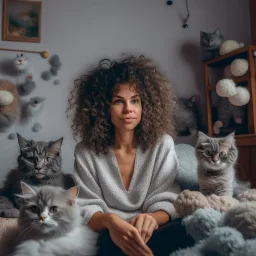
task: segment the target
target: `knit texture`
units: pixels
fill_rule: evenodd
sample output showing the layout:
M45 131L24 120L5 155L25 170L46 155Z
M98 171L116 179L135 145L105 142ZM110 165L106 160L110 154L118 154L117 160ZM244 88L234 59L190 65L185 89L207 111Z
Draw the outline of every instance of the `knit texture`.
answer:
M80 187L80 190L78 202L81 206L84 222L88 223L92 215L97 212L111 213L115 213L125 220L129 220L140 213L154 212L160 210L167 212L173 220L177 215L173 203L176 199L180 189L175 180L178 170L178 163L174 147L173 139L168 135L164 135L156 146L144 151L138 146L136 150L134 169L133 175L128 190L126 190L123 184L115 155L112 147L107 155L102 154L98 156L93 152L87 148L84 142L77 144L75 151L75 158L74 175Z

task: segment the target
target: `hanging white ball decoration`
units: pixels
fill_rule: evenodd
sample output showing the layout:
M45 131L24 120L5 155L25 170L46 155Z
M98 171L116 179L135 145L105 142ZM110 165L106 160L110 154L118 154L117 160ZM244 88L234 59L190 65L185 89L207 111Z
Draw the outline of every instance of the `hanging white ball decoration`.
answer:
M0 91L0 106L4 106L8 105L12 103L14 99L13 95L9 91L5 91L4 90Z
M248 90L246 88L242 87L237 87L236 90L237 92L234 96L230 97L229 98L229 102L234 105L237 106L242 106L248 104L248 103L250 99L250 94Z
M233 80L231 79L223 79L219 81L216 86L216 90L217 94L221 97L230 97L235 95L236 93L236 86Z
M245 59L234 59L236 60L232 61L230 68L231 73L235 76L240 76L244 75L248 71L249 65L247 60Z

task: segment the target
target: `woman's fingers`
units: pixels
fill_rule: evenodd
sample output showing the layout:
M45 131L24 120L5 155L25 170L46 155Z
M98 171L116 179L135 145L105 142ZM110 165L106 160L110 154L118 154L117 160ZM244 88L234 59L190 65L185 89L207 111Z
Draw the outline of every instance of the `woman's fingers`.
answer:
M128 254L130 256L149 256L150 254L145 252L142 248L138 247L132 243L129 243L124 245L125 249L124 252Z
M144 240L146 244L148 242L152 235L154 230L158 228L158 224L157 226L154 222L151 222L149 228L148 226L148 231Z
M136 220L136 222L134 226L138 231L141 236L142 234L142 229L144 225L144 221L145 219L143 217L139 216Z
M140 235L136 229L133 233L132 231L131 237L130 237L132 241L136 242L133 245L135 246L133 247L140 248L145 252L148 254L152 253L151 252L151 251L144 241Z
M148 230L152 222L152 220L148 218L145 218L143 224L143 226L142 226L140 234L141 234L143 240L145 241L145 239L148 234L149 230Z

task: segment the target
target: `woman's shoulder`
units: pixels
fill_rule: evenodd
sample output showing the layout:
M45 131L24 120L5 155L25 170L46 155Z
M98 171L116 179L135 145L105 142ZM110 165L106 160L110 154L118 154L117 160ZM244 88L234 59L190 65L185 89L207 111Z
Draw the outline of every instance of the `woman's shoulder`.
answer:
M170 147L174 147L174 141L172 137L168 134L164 134L163 136L159 138L158 146L172 148Z
M88 147L84 141L82 141L78 143L77 144L75 147L75 156L84 155L95 155L95 153Z

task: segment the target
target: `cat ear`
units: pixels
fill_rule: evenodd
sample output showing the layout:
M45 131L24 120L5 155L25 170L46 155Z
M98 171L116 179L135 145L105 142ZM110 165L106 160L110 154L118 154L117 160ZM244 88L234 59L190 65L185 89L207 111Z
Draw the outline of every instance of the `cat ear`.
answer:
M205 134L203 132L199 131L198 134L198 139L202 141L207 140L208 140L209 137Z
M217 28L214 33L216 35L219 37L221 36L219 28Z
M27 140L17 133L18 143L19 143L20 151L24 150L25 149L26 149L32 145L32 142L28 140Z
M56 154L60 154L58 153L60 152L63 140L63 138L60 138L60 139L54 142L52 142L50 143L48 151L49 155L55 156Z
M73 205L74 204L79 193L79 187L77 186L75 186L65 191L67 198L67 202L69 205Z
M235 133L233 132L229 134L229 135L222 139L222 142L225 143L229 144L230 145L234 145L235 143Z
M30 187L30 186L25 183L21 181L20 183L21 185L22 194L16 194L16 196L17 196L24 199L30 199L36 196L36 194L37 194L35 190Z
M200 37L203 37L207 35L207 33L202 31L200 31Z

